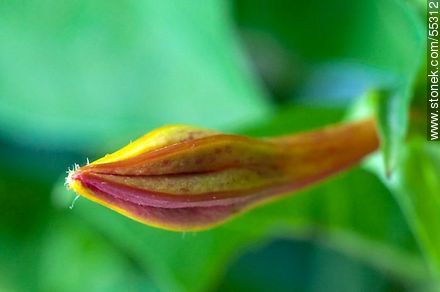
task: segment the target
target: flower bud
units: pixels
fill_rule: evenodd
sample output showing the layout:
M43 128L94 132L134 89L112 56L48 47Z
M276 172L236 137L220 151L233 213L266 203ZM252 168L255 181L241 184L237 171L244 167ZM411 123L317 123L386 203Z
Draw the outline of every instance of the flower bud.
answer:
M67 180L69 187L81 195L142 223L170 230L195 230L204 229L220 223L245 210L273 199L278 198L323 179L356 163L366 155L376 149L379 145L374 120L366 120L360 122L330 127L310 132L273 138L259 139L236 135L227 134L185 126L169 126L157 129L116 152L69 173Z

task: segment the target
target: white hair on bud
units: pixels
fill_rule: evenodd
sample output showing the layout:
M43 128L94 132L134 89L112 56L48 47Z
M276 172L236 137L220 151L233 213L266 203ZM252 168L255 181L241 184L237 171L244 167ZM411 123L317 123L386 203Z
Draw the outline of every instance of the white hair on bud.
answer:
M64 185L65 185L67 189L70 189L70 185L72 181L72 177L75 172L80 168L79 164L75 163L72 168L71 170L70 166L67 171L66 170L67 175L65 179L65 181Z

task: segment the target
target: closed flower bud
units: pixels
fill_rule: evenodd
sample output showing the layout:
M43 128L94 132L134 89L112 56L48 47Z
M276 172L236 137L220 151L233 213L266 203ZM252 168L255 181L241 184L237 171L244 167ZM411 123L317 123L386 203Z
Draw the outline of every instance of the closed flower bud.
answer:
M218 224L247 209L287 194L321 180L354 164L378 147L378 141L374 120L367 120L359 122L330 127L310 132L272 138L258 139L183 126L169 126L157 129L118 151L71 172L67 178L68 186L79 194L135 220L150 225L172 230L195 230L204 229Z

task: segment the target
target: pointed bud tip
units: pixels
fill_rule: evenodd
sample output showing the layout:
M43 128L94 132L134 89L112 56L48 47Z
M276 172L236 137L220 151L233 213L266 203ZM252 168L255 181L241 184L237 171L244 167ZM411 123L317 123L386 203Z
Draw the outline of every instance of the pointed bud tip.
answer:
M65 178L65 184L64 182L65 187L69 190L74 190L73 186L74 182L78 177L78 171L79 171L81 167L80 168L79 164L75 163L72 168L69 167L67 171L66 170L67 175Z

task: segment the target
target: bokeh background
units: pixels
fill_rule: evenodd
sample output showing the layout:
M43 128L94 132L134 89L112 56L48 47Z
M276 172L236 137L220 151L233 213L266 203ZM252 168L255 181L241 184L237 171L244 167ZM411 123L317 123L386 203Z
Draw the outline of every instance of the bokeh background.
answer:
M426 2L414 0L316 1L247 0L135 1L37 0L0 1L0 291L436 291L440 272L440 151L438 146L425 141L424 112ZM377 113L384 143L382 151L364 164L289 197L251 211L218 228L198 233L175 233L144 226L81 198L70 208L75 195L63 187L65 171L75 163L83 164L115 150L152 129L166 124L183 123L259 137L302 131L342 121L366 113ZM384 177L384 160L392 167L392 177Z

